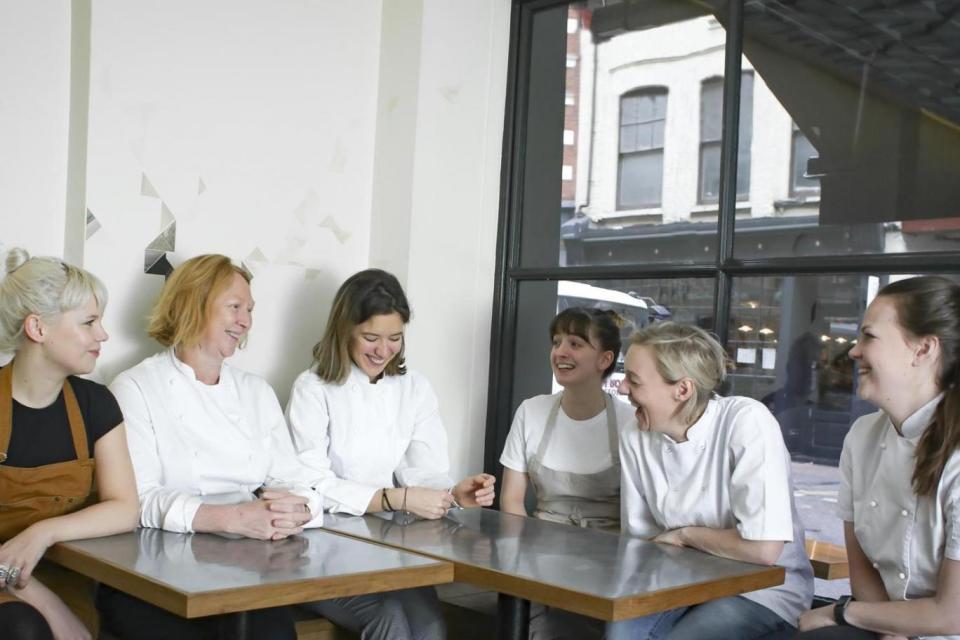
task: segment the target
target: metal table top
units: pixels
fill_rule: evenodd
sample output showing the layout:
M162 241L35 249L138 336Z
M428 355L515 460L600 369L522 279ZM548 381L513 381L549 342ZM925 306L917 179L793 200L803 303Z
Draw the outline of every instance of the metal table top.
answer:
M139 529L133 532L108 537L60 543L49 550L46 557L59 564L186 618L319 600L334 597L378 592L402 588L446 583L452 580L453 570L451 564L333 534L322 530L309 530L298 536L275 542L232 538L211 534L182 534L153 529Z
M323 528L360 539L371 541L453 562L456 579L504 593L606 620L620 620L782 584L785 570L724 559L696 551L615 534L527 518L485 509L452 510L444 519L429 521L377 514L358 517L329 514Z

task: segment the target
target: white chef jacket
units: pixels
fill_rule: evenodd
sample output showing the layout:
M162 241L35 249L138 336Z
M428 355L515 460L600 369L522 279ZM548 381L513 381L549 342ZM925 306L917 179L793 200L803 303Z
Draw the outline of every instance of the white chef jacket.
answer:
M359 515L365 513L371 499L380 488L398 486L419 486L442 489L451 487L446 433L440 418L436 395L425 377L409 369L405 375L384 375L373 385L362 370L352 364L348 379L342 384L324 382L312 369L302 372L294 382L286 412L295 448L302 463L312 474L313 484L324 497L325 507L330 511Z
M294 453L281 409L272 388L261 378L223 363L218 384L208 386L198 380L192 368L175 357L172 348L148 358L118 376L110 386L123 412L131 458L136 477L141 505L141 526L191 533L193 520L198 509L205 502L223 503L217 496L232 493L231 502L254 499L253 492L262 486L272 486L289 490L308 499L311 512L317 516L305 526L314 527L322 524L322 497L309 485L309 474L300 466Z
M840 518L853 523L859 545L880 575L890 600L903 600L935 596L942 558L960 560L960 454L954 452L948 460L933 497L919 497L914 493L911 480L915 464L916 445L934 416L941 394L906 419L901 427L902 435L898 434L889 417L883 411L858 418L845 438L840 464L842 478L837 510ZM960 639L960 635L936 637Z
M800 614L809 608L813 594L813 573L805 552L803 528L795 509L791 487L789 454L784 444L779 425L764 405L750 398L714 396L708 403L703 415L687 432L687 441L678 443L665 434L628 429L621 436L622 485L621 498L621 517L625 533L646 538L687 525L723 529L736 528L743 539L787 542L776 564L786 569L785 584L742 595L773 611L792 625L796 625Z
M562 407L558 411L556 429L541 462L550 469L580 474L590 474L609 469L613 464L609 443L606 410L587 420L574 420L568 417ZM523 401L517 410L500 459L501 464L515 471L526 473L528 461L535 455L544 432L549 415L562 393L558 393L550 395L539 395ZM634 408L624 401L613 398L618 432L636 425Z

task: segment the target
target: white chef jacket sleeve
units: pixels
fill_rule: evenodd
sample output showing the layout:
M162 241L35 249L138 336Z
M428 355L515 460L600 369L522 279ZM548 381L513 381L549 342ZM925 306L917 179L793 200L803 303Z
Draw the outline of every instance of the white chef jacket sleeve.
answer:
M620 435L621 483L621 527L622 533L644 538L652 538L665 530L657 521L649 506L642 473L641 460L639 440L643 436L638 429L624 429Z
M293 448L290 432L274 391L265 381L261 381L259 408L268 427L271 438L270 464L264 484L265 487L281 487L308 500L308 506L314 518L303 526L309 528L322 526L323 500L320 492L314 488L310 471L300 463Z
M957 455L955 452L948 460L941 482L942 486L937 490L942 492L943 498L944 536L945 544L944 557L953 560L960 560L960 474L957 469Z
M179 491L165 488L163 482L163 466L154 423L152 419L146 397L152 390L141 386L141 382L125 372L120 374L109 387L121 407L126 426L128 447L137 483L140 505L140 524L144 527L159 528L176 532L193 532L192 524L196 513L202 503L201 498Z
M836 513L841 520L853 523L854 517L854 499L852 491L853 484L854 444L855 437L854 431L855 423L844 439L839 465L841 479L838 494Z
M312 477L312 485L323 497L324 508L331 513L341 512L356 515L364 515L371 500L380 487L373 486L337 477L333 471L328 453L330 421L326 398L323 392L323 383L311 373L297 378L291 391L286 414L293 445L300 462Z
M449 476L449 457L446 433L440 418L438 400L430 384L425 378L414 372L407 372L412 378L412 400L415 404L413 428L410 441L394 474L400 486L418 486L444 490L452 486L453 482Z
M527 473L525 416L528 404L525 400L517 409L499 461L505 467L515 471L523 473Z
M733 461L730 482L730 505L741 537L747 540L793 542L792 497L790 489L788 458L780 427L773 415L760 402L750 401L737 409L735 414L727 418L735 421L730 439Z

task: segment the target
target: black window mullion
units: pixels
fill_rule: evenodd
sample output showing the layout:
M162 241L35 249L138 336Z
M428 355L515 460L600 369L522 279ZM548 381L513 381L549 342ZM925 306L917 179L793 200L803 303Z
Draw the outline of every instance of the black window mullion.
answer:
M719 248L717 254L717 273L714 321L714 331L725 346L727 342L728 318L731 304L732 276L724 267L731 266L734 261L735 216L737 199L737 170L739 135L740 95L742 66L743 30L743 0L732 0L726 4L727 17L726 24L725 64L723 92L719 201Z

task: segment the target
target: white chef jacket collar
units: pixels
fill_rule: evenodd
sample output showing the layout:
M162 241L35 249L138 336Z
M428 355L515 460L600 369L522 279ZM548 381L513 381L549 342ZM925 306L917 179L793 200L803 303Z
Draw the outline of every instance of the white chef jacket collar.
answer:
M937 406L944 396L941 392L933 399L924 405L904 421L901 427L902 437L912 440L918 439L922 435L933 419Z
M378 384L388 377L386 371L382 372L375 383L371 383L368 375L357 365L351 361L351 371L348 377L348 382L355 382L365 384L365 385Z
M703 413L700 417L686 432L686 438L685 442L701 442L709 438L710 434L715 423L714 414L717 410L716 396L712 395ZM664 437L671 442L674 442L672 438L664 433ZM675 444L682 445L682 442Z
M178 358L175 353L175 349L172 347L168 349L168 355L172 362L175 369L189 380L206 386L217 386L215 385L207 385L197 378L195 370L189 365ZM218 378L218 383L223 380L223 377L225 362L222 362L220 372Z

